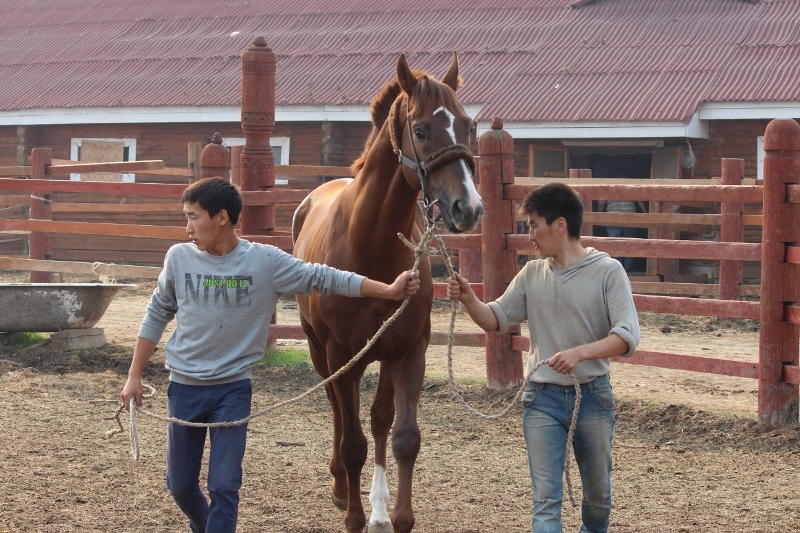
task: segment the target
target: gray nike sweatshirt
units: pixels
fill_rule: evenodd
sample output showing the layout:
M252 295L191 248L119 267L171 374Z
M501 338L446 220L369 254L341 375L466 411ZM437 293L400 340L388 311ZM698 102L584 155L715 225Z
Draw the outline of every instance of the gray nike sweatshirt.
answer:
M223 256L214 256L189 243L178 244L169 249L160 275L138 335L154 342L159 342L168 323L175 317L178 325L165 346L166 364L172 381L192 385L211 385L231 382L250 377L252 366L264 355L271 316L280 293L308 295L315 290L322 294L334 294L359 297L363 276L322 265L305 263L275 247L240 240L235 249Z
M497 333L505 333L510 326L518 324L527 319L531 344L526 371L526 376L538 362L549 358L560 351L601 340L612 333L619 335L628 345L627 357L633 355L640 340L640 331L629 280L620 263L606 254L588 247L586 258L564 268L558 268L551 259L541 259L528 262L515 277L504 294L489 305L497 317L499 326ZM578 364L573 373L581 384L611 372L610 359L585 360ZM543 365L530 377L533 382L571 386L571 381L568 375L558 373L548 365Z

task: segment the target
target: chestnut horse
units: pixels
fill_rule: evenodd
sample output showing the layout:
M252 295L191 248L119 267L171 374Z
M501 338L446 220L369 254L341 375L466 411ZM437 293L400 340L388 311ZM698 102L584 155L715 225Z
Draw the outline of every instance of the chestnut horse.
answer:
M387 83L371 103L373 128L362 156L352 165L356 178L335 180L318 187L296 210L293 221L294 255L306 261L326 264L390 284L402 270L410 270L416 255L396 236L399 232L416 244L420 239L422 218L417 202L419 192L436 204L449 231L457 233L474 229L482 214L482 204L473 182L474 160L467 147L473 123L454 94L459 84L457 54L441 82L421 72L412 72L402 54L397 62L397 79ZM425 354L430 338L433 287L429 261L419 263L420 289L410 300L405 310L353 368L325 387L335 421L331 466L333 502L346 511L345 522L348 533L361 533L367 521L361 500L360 476L367 457L367 442L360 424L359 384L366 367L373 361L381 362L378 383L371 409L371 429L375 444L375 471L369 497L372 509L368 532L410 532L415 522L411 501L413 468L421 444L416 412L425 370ZM308 297L298 297L302 328L307 335L313 364L322 377L329 377L358 353L387 319L398 309L400 302L375 299L356 299L315 293ZM391 521L388 513L389 493L386 477L386 451L388 435L396 414L391 446L397 465L398 489Z

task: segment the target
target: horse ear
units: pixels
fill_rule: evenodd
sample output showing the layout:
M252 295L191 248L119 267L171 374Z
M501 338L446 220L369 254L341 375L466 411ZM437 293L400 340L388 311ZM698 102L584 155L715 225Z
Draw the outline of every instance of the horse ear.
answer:
M413 74L407 64L404 53L399 56L397 67L397 78L401 88L406 94L410 94L418 82L417 78Z
M450 87L455 91L457 90L460 85L460 81L458 73L458 59L457 52L454 50L452 59L451 64L447 72L441 81Z

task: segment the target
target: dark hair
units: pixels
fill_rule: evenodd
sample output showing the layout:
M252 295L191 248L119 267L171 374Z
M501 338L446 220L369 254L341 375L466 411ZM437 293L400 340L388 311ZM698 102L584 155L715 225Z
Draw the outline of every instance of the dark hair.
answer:
M190 185L183 193L181 197L181 203L197 203L208 212L209 217L213 217L224 209L227 213L233 225L237 224L243 205L242 196L238 188L225 179L218 177L213 177L200 180Z
M583 204L577 193L570 186L560 183L550 183L530 192L525 198L519 211L520 216L528 216L535 214L545 219L546 223L550 225L558 218L563 217L567 223L568 233L571 238L579 239L583 218Z

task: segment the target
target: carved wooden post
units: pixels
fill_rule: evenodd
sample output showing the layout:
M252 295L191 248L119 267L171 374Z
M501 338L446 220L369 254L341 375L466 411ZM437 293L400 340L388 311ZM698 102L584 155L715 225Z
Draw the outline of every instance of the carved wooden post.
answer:
M760 428L769 429L798 422L798 386L782 382L783 366L788 365L798 366L798 337L800 326L785 321L784 310L786 304L797 305L800 294L798 270L800 265L786 263L786 245L800 241L800 205L787 203L787 184L800 183L800 125L792 119L777 119L770 122L764 135L764 147L766 154L764 164L764 181L761 292L760 306L759 381L758 415Z
M200 179L204 179L212 177L221 177L230 181L230 165L231 157L228 148L223 144L223 140L219 132L215 132L210 143L203 148L200 158Z
M30 235L29 258L39 260L51 260L52 248L52 239L50 233L32 232ZM52 148L33 148L31 154L31 179L50 179L46 172L46 166L52 163ZM51 196L49 191L39 191L32 194L31 200L30 219L52 220ZM29 283L49 283L51 279L51 273L31 270L29 276Z
M741 221L743 202L721 202L721 213L720 242L742 242L744 237L743 227ZM742 281L742 261L721 260L719 272L719 300L739 300L739 287ZM744 159L722 158L722 185L741 185L741 180L744 174Z
M592 179L592 173L591 169L569 169L569 179ZM593 236L593 224L584 222L581 228L581 235L590 237ZM584 200L583 203L584 209L584 213L590 213L593 209L591 200Z
M481 135L478 142L480 159L480 188L484 209L482 221L482 242L484 297L485 302L493 301L503 294L516 273L516 262L515 251L507 249L506 236L515 231L514 201L504 199L503 183L514 183L513 138L502 129L502 122L495 117L490 130ZM488 386L493 389L501 389L520 385L523 378L521 353L512 349L512 336L520 333L517 325L505 335L486 333L486 358Z
M252 44L242 55L242 81L241 122L245 137L245 144L240 157L241 167L241 191L255 191L273 187L275 183L274 155L270 145L270 139L275 123L275 77L276 55L268 46L265 38L261 36L255 38ZM264 206L245 206L242 215L242 235L262 235L275 227L274 204Z

